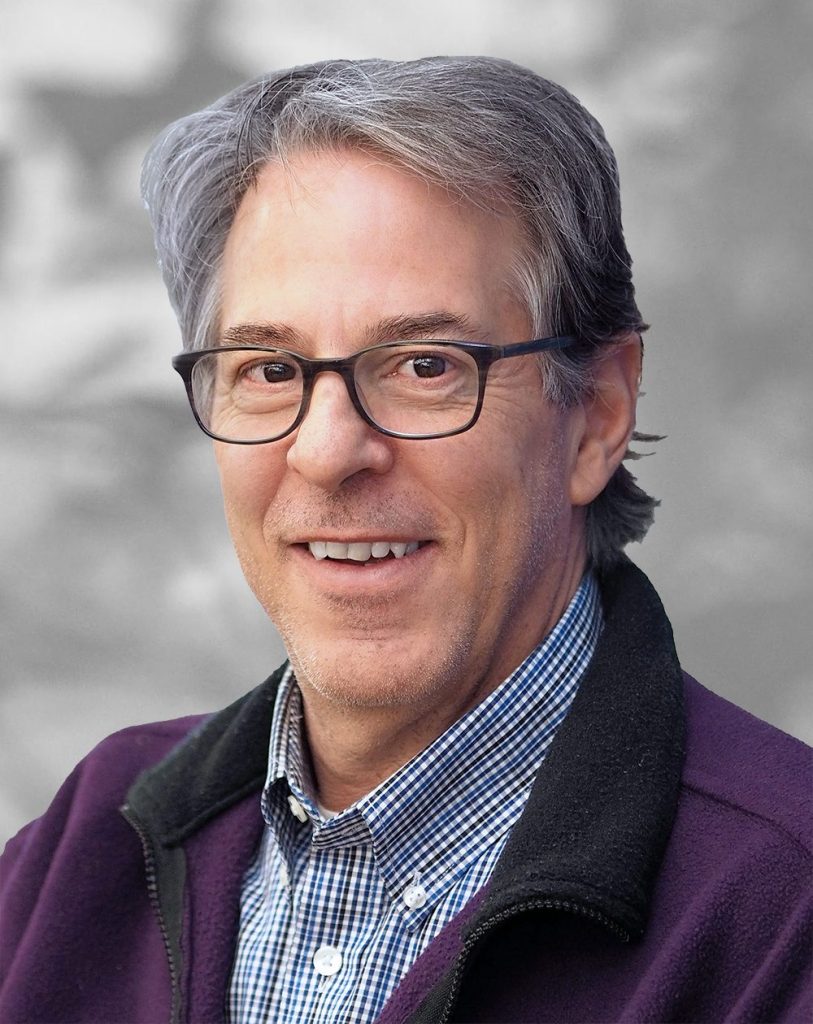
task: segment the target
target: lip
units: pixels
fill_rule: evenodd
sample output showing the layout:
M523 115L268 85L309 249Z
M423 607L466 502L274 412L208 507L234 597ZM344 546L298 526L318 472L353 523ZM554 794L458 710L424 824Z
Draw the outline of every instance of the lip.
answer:
M390 556L367 563L356 563L327 558L319 560L315 559L307 547L307 542L298 542L289 546L289 551L304 579L313 587L327 596L365 596L374 597L384 595L391 599L395 590L402 588L415 589L425 576L438 552L436 542L428 541L411 554L399 559ZM352 541L343 537L342 542L370 542L370 535L354 537ZM335 535L328 537L309 536L308 540L338 540ZM396 541L402 538L391 536L387 540Z
M307 546L309 542L316 541L328 542L333 541L343 543L371 543L377 541L387 541L408 543L417 540L424 545L432 542L422 537L419 533L407 535L402 532L396 532L390 533L385 531L347 534L328 533L323 531L317 531L286 542L290 546Z

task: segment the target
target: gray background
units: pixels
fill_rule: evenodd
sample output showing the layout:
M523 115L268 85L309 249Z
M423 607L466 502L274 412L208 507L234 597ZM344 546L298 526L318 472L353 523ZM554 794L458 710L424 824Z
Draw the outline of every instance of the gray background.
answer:
M671 614L683 663L709 686L794 734L813 739L810 638L812 469L809 168L813 82L809 61L810 5L802 2L654 2L650 0L413 0L409 3L119 0L5 0L0 103L2 210L2 359L0 363L0 608L2 687L0 840L44 808L61 779L91 745L120 725L221 707L263 678L281 658L280 643L244 584L225 533L209 446L195 428L168 360L180 344L153 262L147 223L137 196L138 163L150 138L165 124L261 71L328 56L412 57L431 52L487 52L515 59L568 86L602 121L620 159L627 231L643 314L651 323L639 426L669 436L637 469L644 485L664 500L652 535L633 555L654 579Z

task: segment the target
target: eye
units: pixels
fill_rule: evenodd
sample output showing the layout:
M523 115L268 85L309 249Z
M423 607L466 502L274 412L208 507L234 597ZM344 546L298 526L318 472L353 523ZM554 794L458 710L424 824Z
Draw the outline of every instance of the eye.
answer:
M293 379L296 375L296 369L292 364L277 361L264 363L258 368L262 374L263 378L269 383L281 382Z
M477 384L477 364L465 351L451 343L398 343L371 348L362 354L356 366L356 384L368 398L374 389L402 400L407 396L411 399L418 395L438 397L461 388L469 389Z
M467 382L472 375L476 378L477 372L476 363L464 350L449 346L423 349L416 348L399 353L392 371L395 381L400 380L405 385L410 383L425 382L425 387L455 387L463 381Z
M405 372L420 378L432 378L441 376L448 368L448 360L439 354L429 353L412 357L404 361L402 367Z
M241 368L240 376L254 383L261 384L274 384L287 382L296 378L298 367L293 363L278 359L267 359L261 361L257 361L247 364Z

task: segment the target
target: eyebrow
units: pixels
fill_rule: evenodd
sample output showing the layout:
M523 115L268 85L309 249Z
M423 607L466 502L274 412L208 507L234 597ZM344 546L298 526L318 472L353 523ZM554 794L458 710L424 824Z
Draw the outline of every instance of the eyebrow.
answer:
M449 333L467 340L484 340L484 331L480 325L465 315L442 310L414 315L402 315L383 318L363 332L360 338L360 348L386 341L425 338L444 339ZM222 332L219 345L257 345L267 347L283 347L298 350L307 347L306 336L288 324L263 321L243 323L231 326Z

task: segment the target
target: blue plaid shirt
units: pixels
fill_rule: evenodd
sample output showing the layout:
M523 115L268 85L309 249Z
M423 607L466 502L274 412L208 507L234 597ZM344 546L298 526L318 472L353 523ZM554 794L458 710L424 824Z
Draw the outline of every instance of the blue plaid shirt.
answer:
M556 627L505 682L375 790L332 818L319 811L303 751L301 694L289 669L280 685L272 725L268 774L261 805L267 826L256 857L243 882L239 936L230 989L229 1018L241 1024L330 1024L372 1021L417 956L489 878L514 823L521 814L534 779L559 724L565 716L596 645L603 619L595 578L587 574Z

